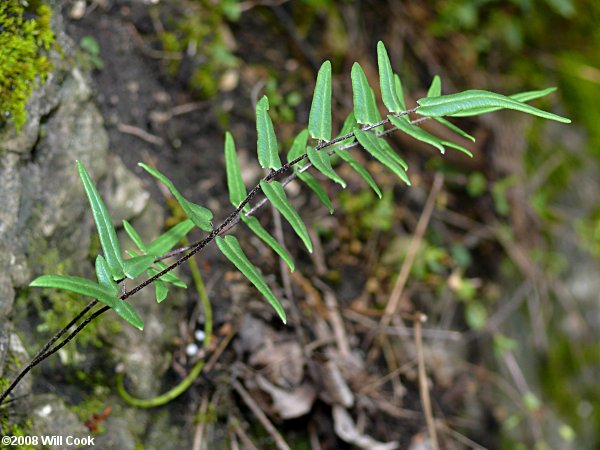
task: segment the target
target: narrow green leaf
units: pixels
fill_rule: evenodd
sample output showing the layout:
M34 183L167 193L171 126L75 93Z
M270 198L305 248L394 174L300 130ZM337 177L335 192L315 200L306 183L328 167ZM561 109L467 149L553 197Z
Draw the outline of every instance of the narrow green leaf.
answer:
M55 288L66 290L94 298L112 308L114 308L118 299L113 293L112 289L106 287L84 278L74 276L62 275L44 275L37 278L30 283L30 286L36 287Z
M374 157L387 167L408 185L410 185L410 181L404 169L385 149L380 146L378 138L373 134L369 132L365 132L357 128L355 130L355 134L360 144Z
M266 229L262 226L256 217L241 214L241 218L244 223L264 242L280 256L286 263L289 267L291 271L294 271L295 267L292 257L278 242L274 237L270 235Z
M306 158L304 160L295 165L294 169L297 177L307 185L317 196L322 203L329 209L330 213L333 213L333 208L331 202L323 189L318 182L312 175L305 171L301 172L297 169L304 167L307 162ZM295 138L290 150L287 155L287 161L290 162L307 152L307 146L308 130L303 130Z
M341 130L338 137L347 135L353 132L353 128L357 127L357 123L354 114L354 112L350 112L350 113L347 117L344 122ZM355 140L354 136L351 137L339 142L335 147L341 147L352 144Z
M356 119L359 124L367 125L371 125L379 122L381 119L375 100L374 92L368 83L366 76L362 68L358 63L354 63L351 73L354 108L354 114Z
M319 200L323 203L324 206L328 208L330 214L333 214L334 210L333 206L328 196L316 178L314 178L310 173L306 172L296 172L299 179L305 183L315 194Z
M184 198L169 179L163 174L157 170L143 163L139 163L137 164L166 186L179 204L183 210L196 226L205 231L212 231L212 226L211 222L213 215L211 211L203 207L193 203Z
M517 101L524 102L530 101L547 95L553 92L558 88L552 87L542 90L529 91L515 94L508 96L512 99ZM476 108L468 109L455 114L450 115L453 117L467 117L484 114L496 111L503 109L500 107L478 107Z
M464 147L450 141L442 140L442 144L448 147L450 147L458 150L464 153L470 157L473 157L473 153Z
M379 146L387 155L389 157L396 162L399 166L403 168L404 171L408 170L408 165L397 153L391 146L384 137L378 137L377 140Z
M331 141L332 116L331 112L332 92L332 80L331 65L330 61L325 61L319 70L318 74L309 116L309 122L308 129L312 138L327 141Z
M119 290L118 286L113 279L111 275L109 267L105 259L102 255L98 255L95 262L95 266L96 274L98 282L101 286L111 291L112 294L116 297L118 296Z
M335 153L343 160L349 164L367 183L370 186L380 199L382 198L382 194L379 188L372 177L366 169L350 154L348 150L334 149Z
M277 181L266 182L261 179L260 184L261 188L265 195L269 200L281 213L290 224L294 230L303 241L309 252L312 252L312 243L305 225L287 198L283 186Z
M436 97L429 97L423 98L417 101L420 106L417 111L420 115L430 117L452 115L475 108L488 107L497 107L517 110L540 117L565 123L571 123L570 119L565 118L539 109L524 103L496 93L480 90L468 90L463 92Z
M427 97L436 97L441 96L441 80L439 76L435 75L429 88L427 93Z
M429 133L417 126L403 121L396 117L388 116L392 124L416 139L431 145L437 148L443 155L445 152L445 146L457 149L471 157L473 156L469 150L458 144L445 140L443 140L436 136Z
M435 147L443 154L445 153L445 149L441 143L439 138L427 132L418 126L402 120L400 118L389 115L388 117L393 125L410 136L418 140L431 145Z
M155 292L155 296L157 303L160 303L166 299L168 292L168 288L167 284L159 279L154 282Z
M527 91L511 95L510 98L521 102L525 102L540 98L556 91L558 89L555 87L552 87L541 90Z
M282 306L269 287L257 268L250 262L244 253L237 239L233 236L229 235L224 237L216 236L216 242L217 246L220 250L236 267L259 291L267 300L275 310L284 323L286 323L286 316Z
M441 117L435 117L434 120L445 126L454 132L465 138L474 142L476 141L475 137L467 133L463 130L449 121Z
M187 288L187 285L176 275L174 271L169 271L158 279L166 283L172 284L175 286L183 288ZM152 277L153 276L159 273L159 271L153 268L149 268L147 272L148 276ZM167 265L160 261L154 264L162 271L167 268Z
M147 270L153 263L155 258L153 255L143 255L141 256L136 256L132 258L123 261L123 269L125 274L128 278L133 279L137 277Z
M121 317L129 323L135 327L142 331L144 327L144 323L143 321L133 307L127 302L117 298L117 302L114 308L115 312Z
M308 136L308 130L304 129L296 136L294 140L290 149L287 154L287 161L290 162L303 155L306 151ZM306 163L306 158L296 164L295 168L303 167Z
M309 146L307 149L309 159L314 166L316 168L322 173L329 178L339 184L344 188L347 186L344 180L333 170L330 159L330 156L326 150L322 151L318 151L313 148Z
M397 94L394 82L394 75L385 45L380 40L377 45L378 62L382 99L384 104L390 112L397 113L404 111L404 110Z
M123 278L122 257L120 244L117 237L116 231L106 207L92 181L87 171L81 162L77 161L78 172L81 179L90 204L98 232L101 245L113 279L119 279Z
M142 239L135 229L133 227L127 220L123 220L123 226L126 232L139 250L144 253L147 253L147 248Z
M279 158L277 141L272 121L268 113L269 105L268 98L264 95L256 105L257 147L259 164L264 168L280 169L281 163Z
M174 271L171 271L166 273L159 278L162 282L172 284L175 286L183 288L187 288L187 285L178 277ZM158 270L153 267L148 268L146 272L148 277L152 277L159 273L159 270L161 271L167 268L167 266L163 261L158 261L153 264L160 269ZM128 255L132 257L137 257L138 255L131 251L127 251Z
M192 202L188 200L182 198L180 204L182 208L186 214L192 221L197 226L204 231L210 232L213 229L211 221L213 217L212 212L208 209Z
M407 110L404 98L403 89L403 88L400 77L396 74L394 74L394 84L397 97L399 99L402 110L403 111ZM409 119L408 115L403 115L405 116L401 116L406 119L404 120L409 120Z
M440 117L436 117L433 119L445 126L454 132L465 138L475 142L475 138L444 118ZM435 75L430 87L427 93L427 97L437 97L441 95L441 80L439 76ZM464 147L460 147L465 151Z
M168 252L190 232L194 228L194 224L190 219L186 219L169 229L158 237L147 246L147 253L151 255L158 256L164 255Z
M236 154L234 139L228 131L225 136L225 156L228 190L231 203L236 207L243 201L247 194L241 173L241 169Z

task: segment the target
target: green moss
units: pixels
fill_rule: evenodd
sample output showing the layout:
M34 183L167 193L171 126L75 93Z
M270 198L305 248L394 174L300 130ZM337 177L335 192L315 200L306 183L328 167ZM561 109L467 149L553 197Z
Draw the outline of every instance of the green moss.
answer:
M19 424L13 422L8 413L8 408L0 409L0 435L5 436L10 436L21 437L32 436L32 423L30 418L25 419ZM10 383L9 379L0 377L0 392ZM26 450L35 450L36 447L32 446L18 446L19 449Z
M239 62L233 53L227 38L228 33L227 20L237 20L239 14L237 2L230 0L216 3L202 0L197 2L189 3L175 2L182 10L167 19L167 30L157 35L164 50L171 53L186 54L186 58L174 59L167 62L166 69L168 75L184 79L190 89L203 98L213 97L219 89L219 82L226 70L238 67ZM181 63L185 60L186 64Z
M84 423L94 416L102 413L108 405L107 398L111 391L106 387L102 386L95 386L92 394L80 402L76 405L71 405L66 408L76 414L81 422ZM102 422L99 428L99 432L101 433L105 431Z
M0 125L11 116L17 129L21 128L26 120L25 106L34 87L44 82L52 66L49 60L44 54L54 42L54 35L50 26L51 8L40 1L33 1L27 4L18 0L0 2Z

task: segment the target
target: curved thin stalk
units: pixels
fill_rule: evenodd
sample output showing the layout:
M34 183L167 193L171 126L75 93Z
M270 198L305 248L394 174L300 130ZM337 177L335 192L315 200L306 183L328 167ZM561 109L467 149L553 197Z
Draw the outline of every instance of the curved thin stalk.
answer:
M134 397L126 391L124 383L124 373L119 373L117 376L117 391L124 401L130 405L139 408L149 408L161 406L168 403L176 398L186 391L199 376L201 373L205 363L204 359L200 359L194 366L188 375L177 385L168 391L158 396L148 399L142 399Z

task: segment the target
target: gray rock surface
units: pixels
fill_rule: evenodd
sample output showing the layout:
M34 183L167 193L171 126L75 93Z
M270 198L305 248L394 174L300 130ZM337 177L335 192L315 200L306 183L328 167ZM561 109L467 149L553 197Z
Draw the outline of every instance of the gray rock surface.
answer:
M94 277L89 248L94 242L95 230L90 209L74 161L81 160L97 185L118 226L125 219L130 220L148 241L157 236L162 225L162 211L143 188L142 182L126 168L117 156L109 152L109 143L102 116L94 102L89 77L74 65L73 43L62 31L60 20L56 20L58 39L63 49L63 55L54 55L56 71L49 78L46 84L35 90L28 104L28 119L20 134L10 124L0 129L0 301L0 376L12 380L18 371L45 342L46 335L40 336L30 323L34 296L42 296L41 289L26 289L32 278L48 272ZM122 322L122 331L116 332L102 319L100 329L110 346L87 349L83 357L92 361L110 358L109 366L124 362L129 388L135 396L149 397L159 394L163 374L168 369L169 357L163 349L169 345L177 317L168 311L170 302L161 303L159 311L151 288L142 291L131 300L145 321L145 331L141 332ZM71 395L79 399L90 396L85 387L69 386L69 395L58 390L52 394L31 394L32 380L29 374L19 386L16 395L27 395L27 400L16 402L14 408L21 411L20 417L31 419L35 434L91 435L69 407L78 403ZM144 441L143 431L134 437L129 430L133 425L127 422L133 415L119 414L127 409L119 408L107 422L108 437L104 437L104 448L133 449L137 440ZM64 370L55 354L48 370ZM142 411L144 422L152 424L152 412ZM113 312L107 312L107 319L116 320ZM118 404L120 400L115 397L106 402ZM106 373L105 378L111 380L113 373ZM13 323L19 317L29 319Z

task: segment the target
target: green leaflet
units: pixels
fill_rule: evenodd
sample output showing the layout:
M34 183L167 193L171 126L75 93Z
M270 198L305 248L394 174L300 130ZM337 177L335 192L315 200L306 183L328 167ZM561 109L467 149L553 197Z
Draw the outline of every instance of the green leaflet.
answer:
M354 112L350 112L344 122L341 130L338 137L347 135L353 132L353 128L357 127L357 123L354 114ZM355 140L354 135L336 144L336 147L341 147L352 144Z
M123 219L123 226L126 232L138 249L143 253L147 253L147 248L141 237L129 222Z
M547 95L557 90L556 86L542 90L529 91L511 95L510 98L521 102L525 102L533 100ZM491 112L496 111L503 108L497 107L484 107L480 108L475 108L463 111L452 115L454 117L467 117L476 115L480 115Z
M329 198L326 193L317 180L312 175L305 171L306 172L296 172L297 176L301 180L314 192L317 197L328 209L330 214L333 214L334 210L333 206Z
M426 143L431 145L435 147L443 154L446 152L439 138L427 132L418 126L402 120L399 118L390 115L388 117L393 125L402 131L414 138L418 140Z
M367 170L362 166L359 163L356 159L352 157L348 150L341 150L336 148L334 151L343 160L349 164L367 183L370 186L380 199L382 198L382 194L379 188Z
M377 140L380 148L405 171L408 170L408 165L397 153L390 145L385 138L379 137Z
M330 61L325 61L319 70L318 74L309 116L309 122L308 129L312 138L327 141L331 141L332 117L331 111L332 93L332 82L331 65Z
M309 252L312 252L312 243L305 225L298 214L288 200L283 187L280 183L276 181L266 182L263 180L260 181L260 186L265 195L269 200L281 213L290 224L294 230L303 241Z
M122 263L123 263L120 244L113 224L107 209L92 181L87 171L81 162L77 161L78 172L81 179L92 210L95 223L98 231L100 242L102 248L112 276L115 280L124 278Z
M406 106L404 99L403 89L400 77L396 74L394 74L394 83L395 89L398 99L399 99L402 110L404 111L407 109ZM405 119L404 120L408 121L410 120L408 116L409 115L407 115L401 116Z
M67 290L80 294L94 298L112 308L123 318L138 329L143 330L143 322L132 307L126 302L114 295L112 289L83 278L63 275L44 275L33 280L29 286L56 288ZM100 276L104 277L104 273Z
M316 194L319 199L328 209L330 213L333 213L333 208L331 202L323 189L315 178L307 172L301 172L297 169L303 167L307 164L306 159L297 164L294 168L297 177L302 181ZM295 138L290 150L286 156L289 163L298 157L306 153L307 146L308 130L303 130Z
M385 46L380 40L377 45L378 64L380 79L380 85L383 103L390 112L397 113L404 111L404 109L398 97L395 85L394 76L389 58Z
M280 256L287 264L291 271L294 271L295 267L292 257L277 241L274 237L270 235L266 229L262 226L257 218L252 216L247 216L242 213L240 216L242 221L264 242Z
M447 120L441 117L436 117L433 119L445 126L454 132L465 138L475 142L475 138L458 127ZM427 97L436 97L440 96L442 92L441 87L441 80L439 76L435 75L430 87L427 93ZM462 146L461 149L466 150Z
M187 285L172 271L161 276L159 279L166 283L172 284L175 286L183 288L187 288ZM161 261L154 264L162 271L167 268L167 265ZM153 268L149 268L147 272L148 276L153 276L159 273L159 271Z
M439 76L435 75L429 88L427 93L427 97L436 97L441 96L441 80Z
M95 262L95 266L96 274L98 282L102 287L107 289L111 291L114 296L117 297L119 293L118 285L116 284L111 275L109 267L105 259L102 255L98 255Z
M294 140L290 149L287 154L287 161L290 162L301 156L306 153L306 149L308 137L308 130L304 129L296 136ZM296 167L302 167L307 164L305 159L297 163Z
M456 149L464 153L469 157L473 157L473 153L464 147L450 141L445 140L441 140L442 144L448 147Z
M160 303L165 300L168 294L168 288L167 284L159 279L154 282L155 292L155 296L157 303Z
M112 308L116 305L118 298L113 292L111 288L103 286L92 281L84 278L74 276L62 275L42 275L31 282L30 286L36 287L55 288L66 290L94 298Z
M322 173L326 176L342 186L344 189L347 186L344 180L333 170L330 159L330 155L328 154L327 150L322 151L318 151L313 148L309 146L307 149L308 157L312 164Z
M179 204L183 210L196 226L205 231L212 231L212 226L211 221L213 217L212 212L206 208L193 203L184 198L169 179L163 174L157 170L143 163L139 163L137 164L166 186Z
M430 117L451 115L475 108L488 107L497 107L517 110L540 117L565 123L570 123L572 120L536 108L524 103L496 93L480 90L468 90L463 92L437 97L429 97L423 98L417 101L420 106L417 111L420 115Z
M359 124L370 125L377 123L381 120L377 107L373 90L369 85L365 74L362 68L358 63L354 63L351 73L354 108L354 114L356 119Z
M476 141L475 137L467 133L463 130L449 121L444 118L440 117L435 117L434 120L445 126L454 132L465 138L474 142Z
M237 239L230 235L223 238L219 236L216 237L216 243L221 252L233 263L240 272L249 279L252 283L267 300L275 310L284 323L286 323L286 316L282 306L274 295L259 271L248 259L244 253Z
M117 314L129 323L135 327L142 331L144 327L144 323L133 307L127 302L118 298L114 309Z
M245 186L242 179L241 170L236 154L235 144L232 136L228 131L225 136L225 156L227 179L227 184L231 203L236 207L244 200L247 194Z
M429 133L416 125L411 124L401 120L402 119L390 115L388 117L391 123L399 129L418 140L436 147L443 155L445 152L444 146L455 148L472 157L472 153L467 149L459 145L449 141L443 140L436 136Z
M157 257L165 254L169 251L180 241L194 228L194 224L191 219L186 219L169 229L158 237L148 245L146 253Z
M123 260L123 270L125 274L128 278L133 279L140 275L144 272L153 264L155 257L152 255L143 255L139 256L136 256L130 259Z
M281 165L278 153L278 148L276 136L274 130L272 121L268 113L269 105L268 98L264 95L256 106L257 145L258 158L260 166L264 168L280 169Z
M126 221L123 222L125 230L132 239L140 251L146 255L139 256L130 251L126 252L133 258L124 261L124 266L128 266L125 272L129 274L128 277L135 277L145 271L150 278L160 272L152 267L153 262L161 271L167 267L162 261L154 263L156 257L163 255L169 251L194 228L194 224L190 219L186 219L168 230L146 246L141 238L134 228ZM165 283L170 283L176 286L186 288L186 285L172 271L160 277L155 283L155 292L158 303L166 298L168 288Z
M384 148L380 146L379 139L373 134L369 132L365 132L357 128L355 130L355 134L360 144L374 157L387 167L408 185L411 184L405 171L401 164Z

